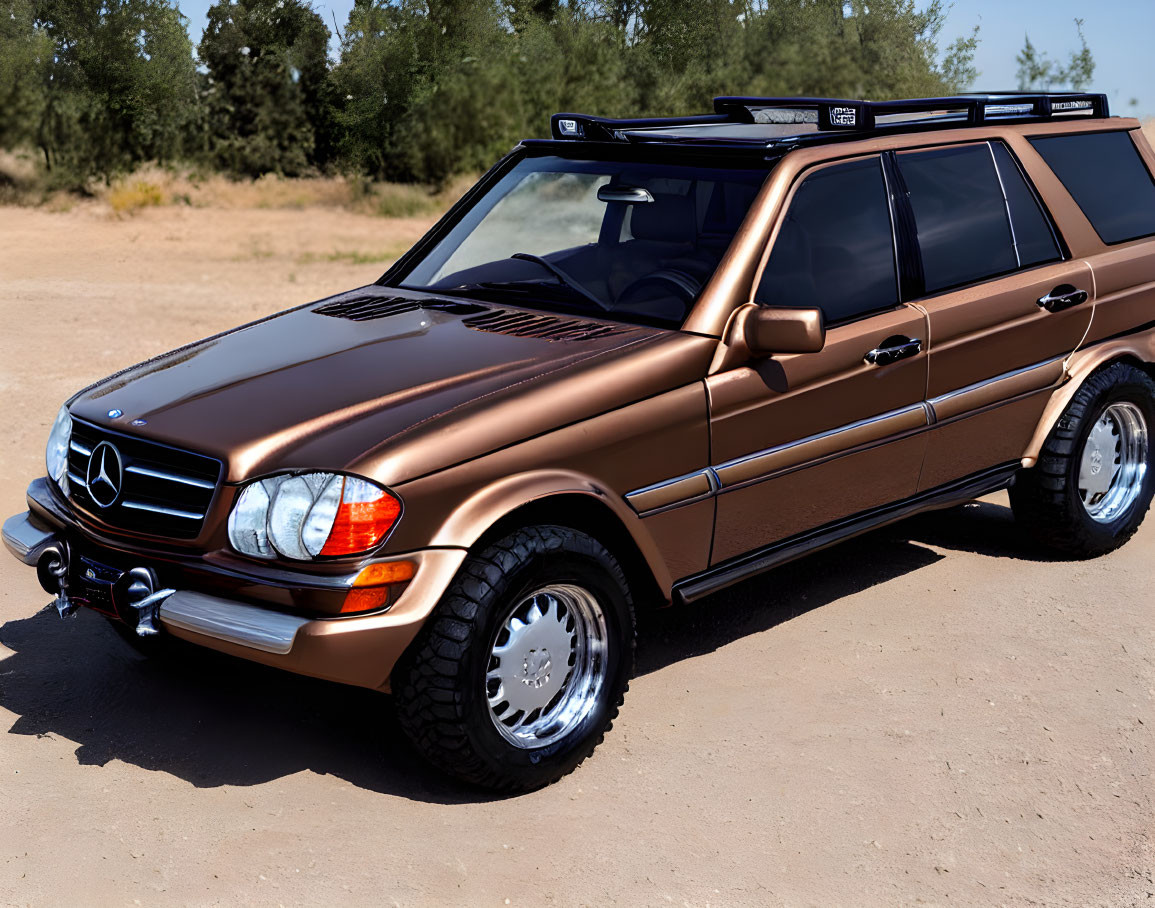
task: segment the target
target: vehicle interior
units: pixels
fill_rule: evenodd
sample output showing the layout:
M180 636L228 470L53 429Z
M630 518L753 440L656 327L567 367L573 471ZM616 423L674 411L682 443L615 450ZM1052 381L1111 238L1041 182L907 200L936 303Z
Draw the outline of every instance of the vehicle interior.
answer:
M504 178L457 223L425 260L413 268L403 285L470 296L509 297L525 305L587 313L591 316L679 327L726 250L766 177L767 170L729 170L682 166L548 160L542 170L532 158Z

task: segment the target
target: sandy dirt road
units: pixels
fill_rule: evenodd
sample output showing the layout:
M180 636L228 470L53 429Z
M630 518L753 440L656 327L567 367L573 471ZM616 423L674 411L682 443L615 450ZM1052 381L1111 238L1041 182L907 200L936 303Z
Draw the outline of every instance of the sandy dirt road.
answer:
M454 786L424 768L401 742L385 698L212 656L165 665L141 660L91 613L65 623L40 608L48 601L29 571L2 553L0 572L0 904L149 904L810 905L1155 905L1155 583L1155 519L1123 551L1078 565L1046 561L1019 540L1002 496L976 504L910 521L795 564L692 609L665 611L642 622L638 672L621 718L595 757L562 783L529 796L494 800ZM24 485L43 470L43 442L58 405L71 391L120 367L264 313L371 281L384 266L354 262L413 239L424 226L331 212L153 210L119 222L92 208L59 214L0 208L0 517L22 509Z

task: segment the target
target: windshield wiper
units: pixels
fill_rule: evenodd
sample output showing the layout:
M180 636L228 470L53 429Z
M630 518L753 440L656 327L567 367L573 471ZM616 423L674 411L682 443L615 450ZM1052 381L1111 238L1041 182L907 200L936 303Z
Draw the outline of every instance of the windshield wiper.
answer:
M547 270L564 285L578 293L604 311L609 311L611 307L597 297L559 267L542 257L529 253L519 252L512 254L510 258L534 263Z

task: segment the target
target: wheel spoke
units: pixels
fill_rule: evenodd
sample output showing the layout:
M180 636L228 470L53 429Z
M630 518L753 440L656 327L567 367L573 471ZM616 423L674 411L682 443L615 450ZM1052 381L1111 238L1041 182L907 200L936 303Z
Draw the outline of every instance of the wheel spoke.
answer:
M541 589L515 604L499 629L491 650L490 667L485 674L488 704L495 727L507 740L519 747L538 747L561 738L585 718L600 696L606 680L606 621L600 605L590 592L576 585L558 584Z
M1148 454L1148 436L1146 420L1141 410L1132 403L1120 401L1109 405L1092 426L1084 442L1079 463L1078 488L1087 514L1098 522L1112 522L1127 510L1141 494L1146 475Z

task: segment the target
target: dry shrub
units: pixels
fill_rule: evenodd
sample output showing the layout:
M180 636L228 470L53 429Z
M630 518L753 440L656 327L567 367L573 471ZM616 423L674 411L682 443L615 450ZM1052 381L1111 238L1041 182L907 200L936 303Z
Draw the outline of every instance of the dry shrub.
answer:
M46 190L33 156L30 152L16 152L0 150L0 205L27 205L36 204L44 200Z
M135 180L128 183L116 183L105 193L105 199L116 215L135 213L137 210L147 207L159 206L165 203L166 197L158 185L144 180Z
M107 188L98 188L95 193L118 214L135 211L147 205L184 204L199 208L230 209L304 209L317 207L343 209L357 213L392 218L432 218L445 210L472 184L470 179L457 180L438 190L424 185L377 183L360 178L343 176L291 178L269 175L253 180L235 180L219 174L201 174L194 170L179 170L147 165ZM150 187L143 195L136 190L145 186Z

